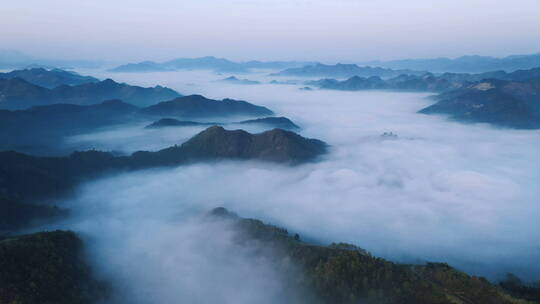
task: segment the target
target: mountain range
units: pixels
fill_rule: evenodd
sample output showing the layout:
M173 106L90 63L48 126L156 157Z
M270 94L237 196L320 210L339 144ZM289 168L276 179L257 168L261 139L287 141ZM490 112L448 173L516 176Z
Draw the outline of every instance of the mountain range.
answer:
M477 73L489 71L500 70L509 72L521 69L528 69L540 67L540 53L525 55L514 55L501 58L473 55L475 56L464 56L453 59L447 58L419 59L411 59L387 61L375 61L361 63L363 64L394 69L404 69L421 70L433 72Z
M29 200L39 198L43 198L65 193L80 181L108 172L140 169L145 168L167 166L173 166L201 161L215 161L224 159L233 160L260 160L294 165L314 160L327 151L327 146L324 142L314 139L305 138L293 132L275 129L258 134L251 134L242 130L236 130L230 131L218 126L213 126L199 133L181 145L168 148L154 152L140 151L128 156L116 156L110 153L97 151L75 152L66 157L38 157L12 151L0 152L0 189L3 196L19 200Z
M258 61L236 62L227 59L210 56L195 58L179 58L159 63L150 61L145 61L138 63L132 63L121 65L111 69L112 72L156 72L180 70L211 70L216 72L239 73L247 73L254 69L280 69L303 66L307 64L312 64L312 62L282 61Z
M32 69L16 70L5 73L0 73L0 79L8 79L19 78L36 85L51 89L63 85L79 85L87 83L95 83L100 81L98 79L90 76L83 76L77 73L58 69L52 69L48 70L44 68L30 68Z
M438 76L428 73L421 76L411 75L403 75L385 80L375 76L367 78L355 76L343 81L332 79L323 79L305 83L322 89L345 90L353 91L360 90L378 90L436 92L441 94L434 96L436 103L419 111L424 114L444 114L453 119L466 122L482 122L504 127L523 129L540 129L540 68L526 70L519 70L509 73L502 71L490 72L478 74L467 74L445 73Z
M31 83L20 78L12 78L10 79L0 79L0 109L26 109L33 106L57 104L62 103L66 104L85 105L96 104L109 99L120 99L138 106L144 106L154 104L161 101L177 97L182 95L171 89L159 86L151 88L145 88L116 82L110 79L102 81L86 83L78 85L61 85L52 89L48 89Z
M265 117L256 119L240 121L240 122L223 123L213 122L200 122L180 120L175 119L171 118L164 118L154 122L144 128L152 129L168 127L178 127L193 126L232 125L257 125L272 128L278 128L287 130L291 130L300 129L300 127L292 122L291 120L285 117Z
M518 81L536 79L540 78L540 67L535 69L521 70L509 73L502 71L489 72L477 74L457 73L446 73L438 75L430 73L426 73L422 75L412 75L404 74L385 80L378 76L364 77L354 76L348 79L341 81L334 79L324 79L304 82L305 84L318 87L322 89L345 90L349 91L364 90L382 90L405 91L436 92L444 92L465 87L473 83L486 79L496 79Z
M362 67L355 64L343 64L339 63L334 65L328 65L317 63L318 64L303 66L304 67L286 69L277 73L271 74L271 76L284 76L307 77L323 77L346 78L355 76L366 77L376 76L385 78L398 76L402 74L419 75L423 74L426 72L407 70L395 70L378 67L364 66Z
M260 82L247 79L240 79L234 76L230 76L221 80L221 82L231 83L232 84L251 85L256 84L260 84Z
M0 148L14 151L0 151L0 303L37 303L80 304L105 303L113 288L91 269L84 248L95 244L85 242L86 238L69 231L54 231L25 234L43 224L65 219L71 210L56 207L53 200L72 193L79 184L115 173L204 162L235 161L265 162L292 166L317 161L330 150L324 141L304 137L289 130L300 128L286 117L266 117L274 114L270 109L244 101L231 99L215 100L199 95L183 96L165 87L145 88L118 83L110 79L103 81L63 70L36 68L0 74L0 109L0 144ZM525 285L512 275L498 284L481 277L471 276L444 263L402 264L376 257L363 248L347 243L319 243L316 235L309 235L311 241L303 240L299 235L255 219L243 218L224 208L217 208L200 218L203 224L218 221L231 227L232 240L265 263L276 266L276 279L289 290L302 292L304 302L319 304L394 304L511 304L540 303L540 286ZM172 71L182 69L203 69L241 73L255 69L274 68L287 69L277 74L312 77L318 73L325 77L349 78L345 80L323 79L306 83L323 89L350 90L380 90L436 92L434 104L419 111L424 114L442 114L459 121L488 123L499 126L523 129L540 129L540 68L521 70L506 69L475 74L461 73L438 74L340 64L333 66L319 64L295 66L293 62L234 62L213 57L178 59L163 63L145 62L118 67L116 71L131 72ZM157 120L146 128L173 126L210 126L183 143L157 151L138 151L128 156L94 150L72 153L65 156L42 156L59 147L65 137L119 124ZM468 58L455 59L455 68L482 69L490 65L515 66L535 63L534 56L513 56L504 59ZM274 129L255 134L240 130L229 130L217 125L258 125ZM226 123L201 122L180 119L208 119L244 116L259 118ZM381 139L397 139L397 134L384 132ZM251 81L228 77L231 84ZM41 156L29 155L25 151L39 151ZM16 54L11 54L15 60L27 60ZM436 61L423 64L436 66Z
M251 104L245 101L230 99L217 100L209 99L200 95L190 95L163 102L141 109L142 114L157 116L168 117L172 116L193 118L196 117L213 117L236 116L266 116L275 114L272 111L264 107Z
M354 76L348 79L341 81L334 79L324 79L306 82L305 84L318 87L322 89L343 90L348 91L371 90L413 91L416 92L440 92L455 89L461 87L470 82L461 80L457 81L453 81L428 73L420 76L404 74L396 77L385 80L377 76L365 77Z
M444 114L455 120L470 122L480 122L489 123L500 126L522 129L536 129L540 128L540 78L524 81L514 81L490 79L477 82L459 89L443 93L435 97L436 103L421 110L419 112L425 114Z
M512 71L540 67L540 53L523 55L513 55L500 58L474 55L455 58L443 58L409 59L385 61L365 61L357 64L364 66L380 67L389 69L427 71L438 73L448 72L463 73L478 73L496 70ZM112 69L112 71L125 72L136 72L165 71L177 69L204 69L222 72L246 72L252 69L276 69L280 70L317 64L317 62L309 61L256 61L236 62L211 56L196 58L181 58L160 63L149 61L125 64ZM0 68L6 69L21 68L37 64L43 66L98 68L108 63L100 61L49 59L38 58L13 50L0 50ZM362 77L377 76L375 75L357 75ZM321 75L319 77L338 77ZM350 77L355 75L345 76Z
M57 104L38 106L23 110L0 110L0 139L0 149L6 150L10 149L35 154L55 155L65 152L64 139L70 136L90 132L100 128L123 124L146 121L156 117L209 118L234 116L245 117L255 117L273 115L272 110L243 101L228 99L220 100L212 100L199 95L192 95L177 98L169 101L165 101L149 107L140 108L119 100L108 100L99 104L91 105Z
M367 251L353 244L341 243L321 244L302 240L301 235L289 233L286 229L265 223L256 219L240 217L224 208L220 207L214 209L201 219L201 226L219 222L229 226L234 236L231 240L239 246L249 249L253 256L273 265L279 265L277 279L291 292L289 301L306 300L310 303L319 304L391 303L416 304L450 304L463 303L496 304L537 303L540 299L540 288L526 285L510 274L496 285L481 277L470 276L444 263L406 264L395 263L372 255ZM58 230L16 236L0 237L0 303L31 303L88 304L106 300L115 290L111 282L99 280L86 260L83 249L86 244L75 232Z
M242 218L224 208L216 208L210 213L209 218L228 222L236 228L236 242L245 246L262 245L262 249L256 251L256 255L263 259L269 259L280 266L280 270L289 287L294 290L301 290L307 292L303 297L309 299L308 303L329 304L381 303L434 304L479 303L486 304L519 303L518 297L535 300L540 299L540 288L532 288L522 293L516 293L517 289L504 289L504 282L498 285L493 284L481 277L470 276L444 263L402 264L392 262L373 256L367 251L353 244L335 243L328 245L303 241L299 234L291 234L284 228L266 224L256 219Z
M166 67L163 65L155 62L149 61L145 61L137 63L130 63L113 68L108 71L114 72L133 73L156 72L161 72L174 71L174 69Z
M282 163L297 164L313 160L327 151L327 144L319 140L305 138L293 132L280 129L275 129L257 134L251 134L243 130L227 130L219 126L212 126L193 137L179 147L173 147L156 152L137 152L132 156L138 160L144 159L144 163L167 164L174 164L181 160L222 159L255 159Z
M69 104L57 104L33 107L29 109L12 111L6 110L0 110L0 138L4 139L0 143L0 150L15 150L29 153L46 154L56 154L63 151L63 141L66 137L88 132L103 127L131 122L139 118L137 107L118 100L109 100L98 104L85 106Z
M241 121L237 124L250 125L264 125L276 128L292 130L299 129L301 128L289 119L285 117L264 117L266 118L261 118Z
M275 69L284 70L278 75L289 76L322 77L346 78L354 76L368 77L372 76L387 77L394 77L400 74L421 74L415 71L438 73L450 72L457 73L480 73L499 70L510 72L521 69L528 69L540 67L540 53L525 55L514 55L501 58L474 55L461 57L453 59L447 58L412 59L385 61L371 61L358 63L357 67L364 67L363 71L353 67L357 64L342 64L330 65L330 67L339 66L333 71L323 66L328 66L317 62L287 61L258 61L236 62L211 56L196 58L181 58L160 63L149 61L122 65L110 70L117 72L136 72L163 71L183 69L201 69L233 73L237 72L244 73L254 69ZM355 73L350 72L356 69Z

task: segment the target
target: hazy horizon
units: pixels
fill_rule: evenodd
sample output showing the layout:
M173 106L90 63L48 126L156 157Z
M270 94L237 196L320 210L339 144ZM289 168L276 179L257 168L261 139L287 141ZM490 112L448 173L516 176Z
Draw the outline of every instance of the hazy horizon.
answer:
M540 24L537 20L540 10L536 0L520 0L506 4L483 0L467 1L461 0L450 3L437 3L436 7L426 0L417 0L394 4L384 1L360 1L344 0L331 2L302 0L292 1L230 1L223 3L213 0L179 3L169 0L158 0L150 4L145 1L117 1L111 3L101 0L83 3L64 0L5 2L1 9L3 17L0 21L3 49L13 49L37 57L60 59L79 59L123 62L149 60L159 61L182 57L217 56L239 61L252 60L310 60L326 62L353 62L415 58L459 57L465 55L476 55L502 57L509 55L539 53L540 41L536 35L540 30Z

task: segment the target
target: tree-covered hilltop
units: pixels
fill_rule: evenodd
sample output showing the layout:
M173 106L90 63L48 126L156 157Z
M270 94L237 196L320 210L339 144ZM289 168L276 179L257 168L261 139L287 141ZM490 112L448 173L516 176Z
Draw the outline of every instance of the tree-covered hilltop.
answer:
M327 152L328 145L320 140L303 137L293 132L279 129L275 129L257 134L252 134L242 130L226 130L222 127L214 126L199 133L181 145L171 147L155 152L142 151L136 152L129 156L116 156L111 153L96 151L75 152L68 156L62 157L38 157L12 151L0 152L0 194L9 197L21 200L44 199L67 192L80 182L113 171L124 171L167 166L174 166L203 161L236 160L256 160L295 165L316 160L320 156Z
M5 304L87 304L94 303L106 297L109 287L94 278L88 266L82 258L82 242L73 232L59 231L43 232L0 240L0 303Z
M266 107L258 106L242 100L236 100L227 98L222 100L218 100L210 99L200 95L189 95L162 102L143 108L140 112L146 115L166 117L199 118L204 117L216 117L239 116L264 116L273 115L274 113Z
M290 130L297 130L301 128L289 119L285 117L264 117L266 118L261 118L241 121L239 124L249 125L253 125L270 126L270 127L283 129Z
M167 165L178 163L178 160L188 161L232 159L243 160L259 160L290 164L299 164L312 161L321 155L327 152L327 144L317 139L306 138L293 132L280 129L275 129L256 134L252 134L242 130L227 130L219 126L213 126L201 132L180 146L168 148L157 152L137 152L132 155L133 162L140 162L148 164Z
M524 81L511 81L490 79L474 83L456 90L446 92L436 96L437 102L419 111L420 113L429 114L442 114L458 121L488 123L499 126L521 129L536 129L540 128L540 78Z
M252 254L264 256L264 260L273 263L279 275L278 279L283 280L284 294L291 296L290 303L337 304L473 304L517 304L540 303L540 287L524 284L511 274L507 279L496 285L480 277L470 276L443 263L428 263L424 265L399 264L375 257L368 252L352 244L338 243L324 246L302 241L298 234L290 235L286 229L266 224L259 220L241 218L223 208L216 208L208 215L207 220L227 221L236 231L234 239L239 245L253 247ZM107 283L97 280L84 260L82 253L83 243L75 233L67 231L53 231L0 239L0 303L43 304L84 304L97 303L115 291ZM88 243L83 246L93 246Z
M285 229L266 224L258 220L241 218L223 208L216 208L210 213L210 217L231 221L238 230L237 241L248 246L253 240L273 254L280 252L275 257L278 261L277 265L285 265L284 261L291 261L293 265L301 269L301 275L296 277L296 281L292 283L293 287L311 291L314 300L310 303L331 304L367 303L382 304L413 304L417 303L428 304L468 304L529 303L522 299L516 298L527 292L529 300L540 301L540 298L533 298L531 290L522 290L515 286L512 293L500 286L495 285L480 277L470 276L443 263L430 263L423 265L398 264L373 256L366 251L353 245L340 243L323 246L303 242L297 234L291 236Z

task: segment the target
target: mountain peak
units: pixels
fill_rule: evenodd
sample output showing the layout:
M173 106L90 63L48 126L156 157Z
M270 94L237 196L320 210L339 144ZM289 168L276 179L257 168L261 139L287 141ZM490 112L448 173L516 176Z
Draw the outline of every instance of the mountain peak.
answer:
M212 126L196 135L182 145L181 148L183 152L198 158L218 158L241 159L255 159L294 164L313 160L327 151L327 144L319 140L313 139L305 138L295 133L281 129L275 129L257 134L251 134L243 130L227 130L220 126Z
M260 116L271 115L274 113L266 108L261 106L257 106L245 101L235 100L231 99L215 100L207 98L201 95L189 95L162 102L152 106L142 109L143 113L151 115L186 117L210 117L233 116Z
M102 84L117 84L117 82L116 82L110 78L108 78L104 80L103 79Z

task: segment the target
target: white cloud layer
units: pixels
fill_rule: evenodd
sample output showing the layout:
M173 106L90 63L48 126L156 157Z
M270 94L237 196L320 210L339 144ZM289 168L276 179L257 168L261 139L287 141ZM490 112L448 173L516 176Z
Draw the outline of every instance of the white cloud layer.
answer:
M161 303L180 295L213 301L202 292L209 288L221 295L232 288L247 300L241 303L253 302L253 290L274 300L280 289L273 267L247 258L250 254L228 242L228 230L191 224L194 216L218 206L224 206L244 216L263 219L320 242L344 241L356 244L380 256L399 261L444 261L469 272L492 277L511 271L531 279L540 279L540 237L538 233L540 182L540 132L500 129L481 124L469 125L448 121L441 117L416 114L417 110L431 103L426 94L374 92L300 91L297 86L277 85L236 86L216 83L214 79L225 77L198 72L118 74L119 80L146 85L164 84L185 93L197 92L213 98L229 97L243 99L268 107L290 118L303 127L301 135L323 139L333 147L322 162L293 167L253 162L226 162L138 172L109 177L82 186L76 199L65 204L77 207L76 222L68 225L99 245L91 252L99 262L101 271L127 283L126 288L140 291L153 290ZM147 147L154 149L181 142L197 130L179 129L176 139L174 128L145 137L131 125L115 137L88 135L86 139L102 148L118 149L118 140L127 152ZM400 137L395 140L383 140L378 135L391 131ZM260 274L269 280L254 280L250 270ZM262 74L251 78L271 80Z

